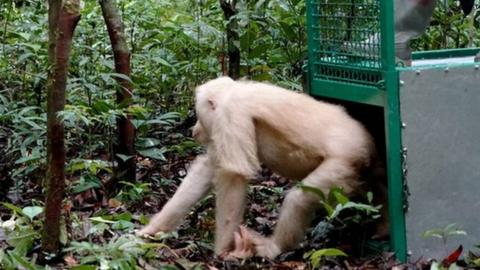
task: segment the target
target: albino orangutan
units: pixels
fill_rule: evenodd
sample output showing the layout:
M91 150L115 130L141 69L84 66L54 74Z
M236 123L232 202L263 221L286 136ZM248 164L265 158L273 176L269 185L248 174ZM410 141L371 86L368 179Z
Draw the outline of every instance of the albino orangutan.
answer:
M302 180L303 185L315 187L327 194L332 187L340 187L348 194L356 190L361 183L359 179L361 171L370 166L375 154L372 138L362 125L347 114L343 107L315 100L309 96L280 88L269 84L246 81L235 81L227 77L222 77L210 81L196 88L196 109L198 121L193 129L193 136L207 148L206 154L198 157L191 166L187 175L173 197L139 234L147 235L174 230L188 213L191 207L213 188L216 194L216 233L215 250L218 255L247 257L258 256L273 258L282 252L295 247L302 240L309 225L314 210L320 206L318 196L295 187L288 192L281 208L279 219L272 236L266 237L240 226L243 218L248 183L256 174L262 164L286 178Z

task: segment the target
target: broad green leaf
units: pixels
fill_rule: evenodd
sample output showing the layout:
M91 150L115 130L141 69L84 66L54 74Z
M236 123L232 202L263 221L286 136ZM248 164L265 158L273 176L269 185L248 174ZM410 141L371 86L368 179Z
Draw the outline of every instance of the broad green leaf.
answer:
M423 237L433 237L437 238L444 239L444 240L450 236L461 235L467 235L467 232L458 228L456 224L450 224L443 228L436 228L428 230L427 230L423 233Z
M27 227L29 228L19 229L9 234L7 240L6 240L8 244L14 247L14 252L20 256L25 256L31 249L35 240L39 237L39 232L32 229L32 227Z
M116 230L121 230L130 229L134 228L134 224L132 222L124 220L120 220L116 222L111 227Z
M131 83L133 83L130 77L124 74L118 73L110 73L109 75L114 78L125 80Z
M164 148L158 149L160 148L149 148L151 149L142 150L138 150L139 154L145 157L147 157L159 160L165 160L165 158L164 154L166 151L166 149Z
M146 120L143 120L133 119L129 121L134 125L135 129L139 129L141 127L145 124L146 124Z
M164 59L160 57L154 57L153 60L156 61L156 62L168 67L172 67L172 66L169 62Z
M281 1L276 1L279 7L285 11L285 12L289 12L290 10L289 6L288 5L285 0L279 0Z
M99 188L103 185L102 184L99 178L93 175L86 175L80 177L80 181L72 188L72 193L77 194L93 188Z
M42 268L37 267L33 264L17 254L15 252L9 251L8 254L13 258L22 266L29 270L39 270Z
M161 140L154 138L139 138L137 141L136 145L142 148L148 148L157 146L161 144Z
M22 38L26 41L30 39L31 35L30 33L20 32L14 32L8 31L8 34L12 36L10 37L18 37Z
M103 235L106 230L109 229L109 225L106 223L96 223L98 224L94 224L89 230L87 234L88 235Z
M258 10L260 9L265 2L265 0L259 0L255 5L255 9Z
M138 217L138 222L139 220L140 224L144 225L148 224L149 220L149 219L146 215L142 214L141 214L139 218Z
M444 238L444 235L437 229L431 229L433 230L428 230L423 233L423 237L433 237L440 238L440 239Z
M180 116L181 115L177 112L169 112L162 114L160 117L160 119L173 119L178 120L178 119Z
M15 213L19 215L23 215L23 213L22 209L12 204L6 202L2 202L2 206L3 205L8 209L12 210Z
M272 77L270 74L266 73L260 73L262 74L257 74L252 77L254 80L261 81L269 81L273 78Z
M8 99L4 96L0 94L0 101L2 104L2 105L6 106L8 103L9 105L9 103Z
M249 57L252 58L260 57L262 54L268 52L271 46L270 44L260 44L254 47L253 47L249 54Z
M4 267L5 269L3 270L18 270L18 264L13 257L9 254L8 255L8 251L2 248L1 250L0 248L0 267Z
M306 186L302 184L300 184L300 187L303 191L310 192L318 196L320 200L324 201L325 199L325 195L320 189L313 187L310 186Z
M116 156L122 160L124 162L125 162L130 159L136 156L132 155L128 156L130 155L118 154L116 154Z
M37 161L41 159L42 157L38 152L37 154L23 157L16 160L14 164L19 164L31 162Z
M36 56L33 53L29 52L27 53L25 53L20 56L17 61L19 65L20 64L22 63L26 60L31 57Z
M97 267L93 265L80 265L78 266L74 266L68 269L73 270L93 270L97 269Z
M41 46L37 44L25 43L21 43L18 45L23 45L28 48L34 51L35 52L37 52L41 47Z
M338 249L334 248L324 248L326 249L321 249L314 252L310 255L310 259L314 267L318 267L320 266L320 262L326 257L340 257L338 256L346 257L347 255L342 251Z
M322 202L322 204L327 212L327 216L331 218L332 218L335 211L333 207L327 203L326 202Z
M30 120L28 119L30 118L24 118L22 119L24 123L26 123L31 126L34 130L42 130L45 129L34 122Z
M343 194L342 190L338 189L334 189L331 191L333 195L339 204L345 205L349 201L348 197L347 197Z
M346 256L348 255L341 250L334 248L324 248L326 249L321 249L314 252L311 256L314 257L333 257L342 256Z
M61 223L60 230L59 241L62 245L66 245L68 241L68 236L67 227L63 218Z
M435 261L433 262L432 263L430 269L431 270L441 270L441 267L439 263Z
M132 219L132 214L129 212L125 212L120 214L115 218L118 220L131 221Z
M291 25L288 24L284 22L279 22L280 25L284 33L287 37L290 40L294 40L298 38L298 34L296 34Z
M370 203L372 203L373 199L373 193L371 192L367 192L367 201Z
M107 112L115 107L113 107L113 106L106 101L102 100L98 100L100 101L96 101L92 106L95 111L96 112L98 113Z
M115 221L107 220L101 217L93 217L89 218L89 219L96 222L105 223L111 224L115 223Z
M328 202L332 205L337 205L335 204L340 203L337 198L336 195L336 193L343 193L343 190L341 188L337 187L334 187L330 189L327 197Z
M168 121L160 119L154 119L150 120L146 120L146 124L150 125L155 124L162 125L166 125L171 124Z
M43 207L37 206L29 206L22 209L22 213L26 216L30 218L30 220L33 220L33 218L42 213L44 209Z

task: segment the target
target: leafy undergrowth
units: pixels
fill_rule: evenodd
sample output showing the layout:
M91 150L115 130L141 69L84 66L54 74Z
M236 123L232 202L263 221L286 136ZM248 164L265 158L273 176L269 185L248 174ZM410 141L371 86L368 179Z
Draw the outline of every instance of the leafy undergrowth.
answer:
M323 198L326 218L316 220L317 225L309 234L299 248L284 254L273 260L254 258L246 260L224 261L214 256L212 243L214 230L213 197L209 196L197 204L178 231L148 239L136 237L134 231L148 222L148 216L160 210L162 206L173 194L195 154L191 153L184 155L170 155L166 162L159 163L147 158L139 158L139 181L135 183L121 182L122 188L111 196L99 180L86 177L76 177L71 186L64 210L65 216L61 239L64 246L62 254L52 254L46 266L40 266L36 260L39 256L43 210L41 199L41 190L36 183L30 183L23 188L27 191L14 204L3 203L0 209L0 269L75 269L79 270L100 269L315 269L450 269L442 266L455 265L458 256L448 263L433 264L423 261L401 265L396 261L391 253L368 254L361 243L365 240L365 228L369 225L359 220L373 220L376 216L376 207L365 204L351 202L338 190L333 190L327 198ZM246 218L247 226L267 235L271 233L278 215L278 209L285 191L292 185L283 179L271 174L268 170L263 170L258 180L253 182L249 194L249 203ZM473 254L469 263L480 265L480 259Z

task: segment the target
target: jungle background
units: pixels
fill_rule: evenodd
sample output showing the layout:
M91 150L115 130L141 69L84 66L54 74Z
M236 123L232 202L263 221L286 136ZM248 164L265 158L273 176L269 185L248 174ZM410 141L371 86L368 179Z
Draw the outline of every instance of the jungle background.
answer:
M374 219L376 206L365 204L353 204L339 192L332 192L327 204L333 208L340 204L345 206L341 214L327 210L327 219L318 222L301 247L274 260L251 259L246 261L224 262L213 257L212 242L214 225L212 196L207 197L198 204L178 231L147 240L136 237L132 232L148 222L148 216L158 211L174 192L193 158L204 150L190 138L190 128L195 122L192 93L195 86L223 74L269 82L302 92L306 59L305 0L261 0L257 1L195 0L129 0L107 1L115 5L124 27L124 39L130 53L130 74L117 70L106 25L99 2L87 0L81 4L80 18L73 34L65 95L65 106L58 111L65 130L65 195L51 207L60 208L58 242L54 249L45 249L45 243L52 240L42 236L51 226L44 226L46 217L46 197L49 178L47 160L48 138L47 110L51 64L49 52L49 15L47 0L0 0L0 203L0 269L237 269L301 269L322 268L371 269L399 267L413 269L433 267L428 260L399 265L388 252L376 256L343 240L353 237L344 227L358 228ZM441 1L427 34L411 43L416 50L473 47L480 45L480 23L478 8L468 18L463 15L456 0ZM264 169L251 186L247 218L247 225L267 235L272 230L284 192L291 184ZM118 119L128 119L135 131L130 150L123 145ZM480 266L479 256L472 252L462 263L471 266ZM452 235L462 232L449 228ZM122 99L118 92L128 95ZM118 170L123 166L128 173ZM358 237L352 242L365 240Z

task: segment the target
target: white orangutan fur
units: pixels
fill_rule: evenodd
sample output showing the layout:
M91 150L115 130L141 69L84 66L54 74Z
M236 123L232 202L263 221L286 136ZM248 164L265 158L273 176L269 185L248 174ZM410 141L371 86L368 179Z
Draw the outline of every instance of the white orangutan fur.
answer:
M281 208L279 219L273 235L267 238L240 226L243 218L248 181L255 176L262 163L282 176L292 179L302 179L304 185L315 187L326 193L333 187L341 187L347 194L358 188L360 171L370 166L374 153L374 147L371 137L362 125L348 115L342 107L315 100L306 95L289 91L273 85L248 81L234 81L226 76L208 82L196 88L196 109L198 121L193 130L194 137L207 147L207 153L197 158L174 196L139 234L143 235L172 230L180 223L191 207L213 187L216 193L216 238L215 249L217 254L275 257L280 253L296 246L303 238L313 212L319 205L318 199L315 195L296 188L289 191Z

